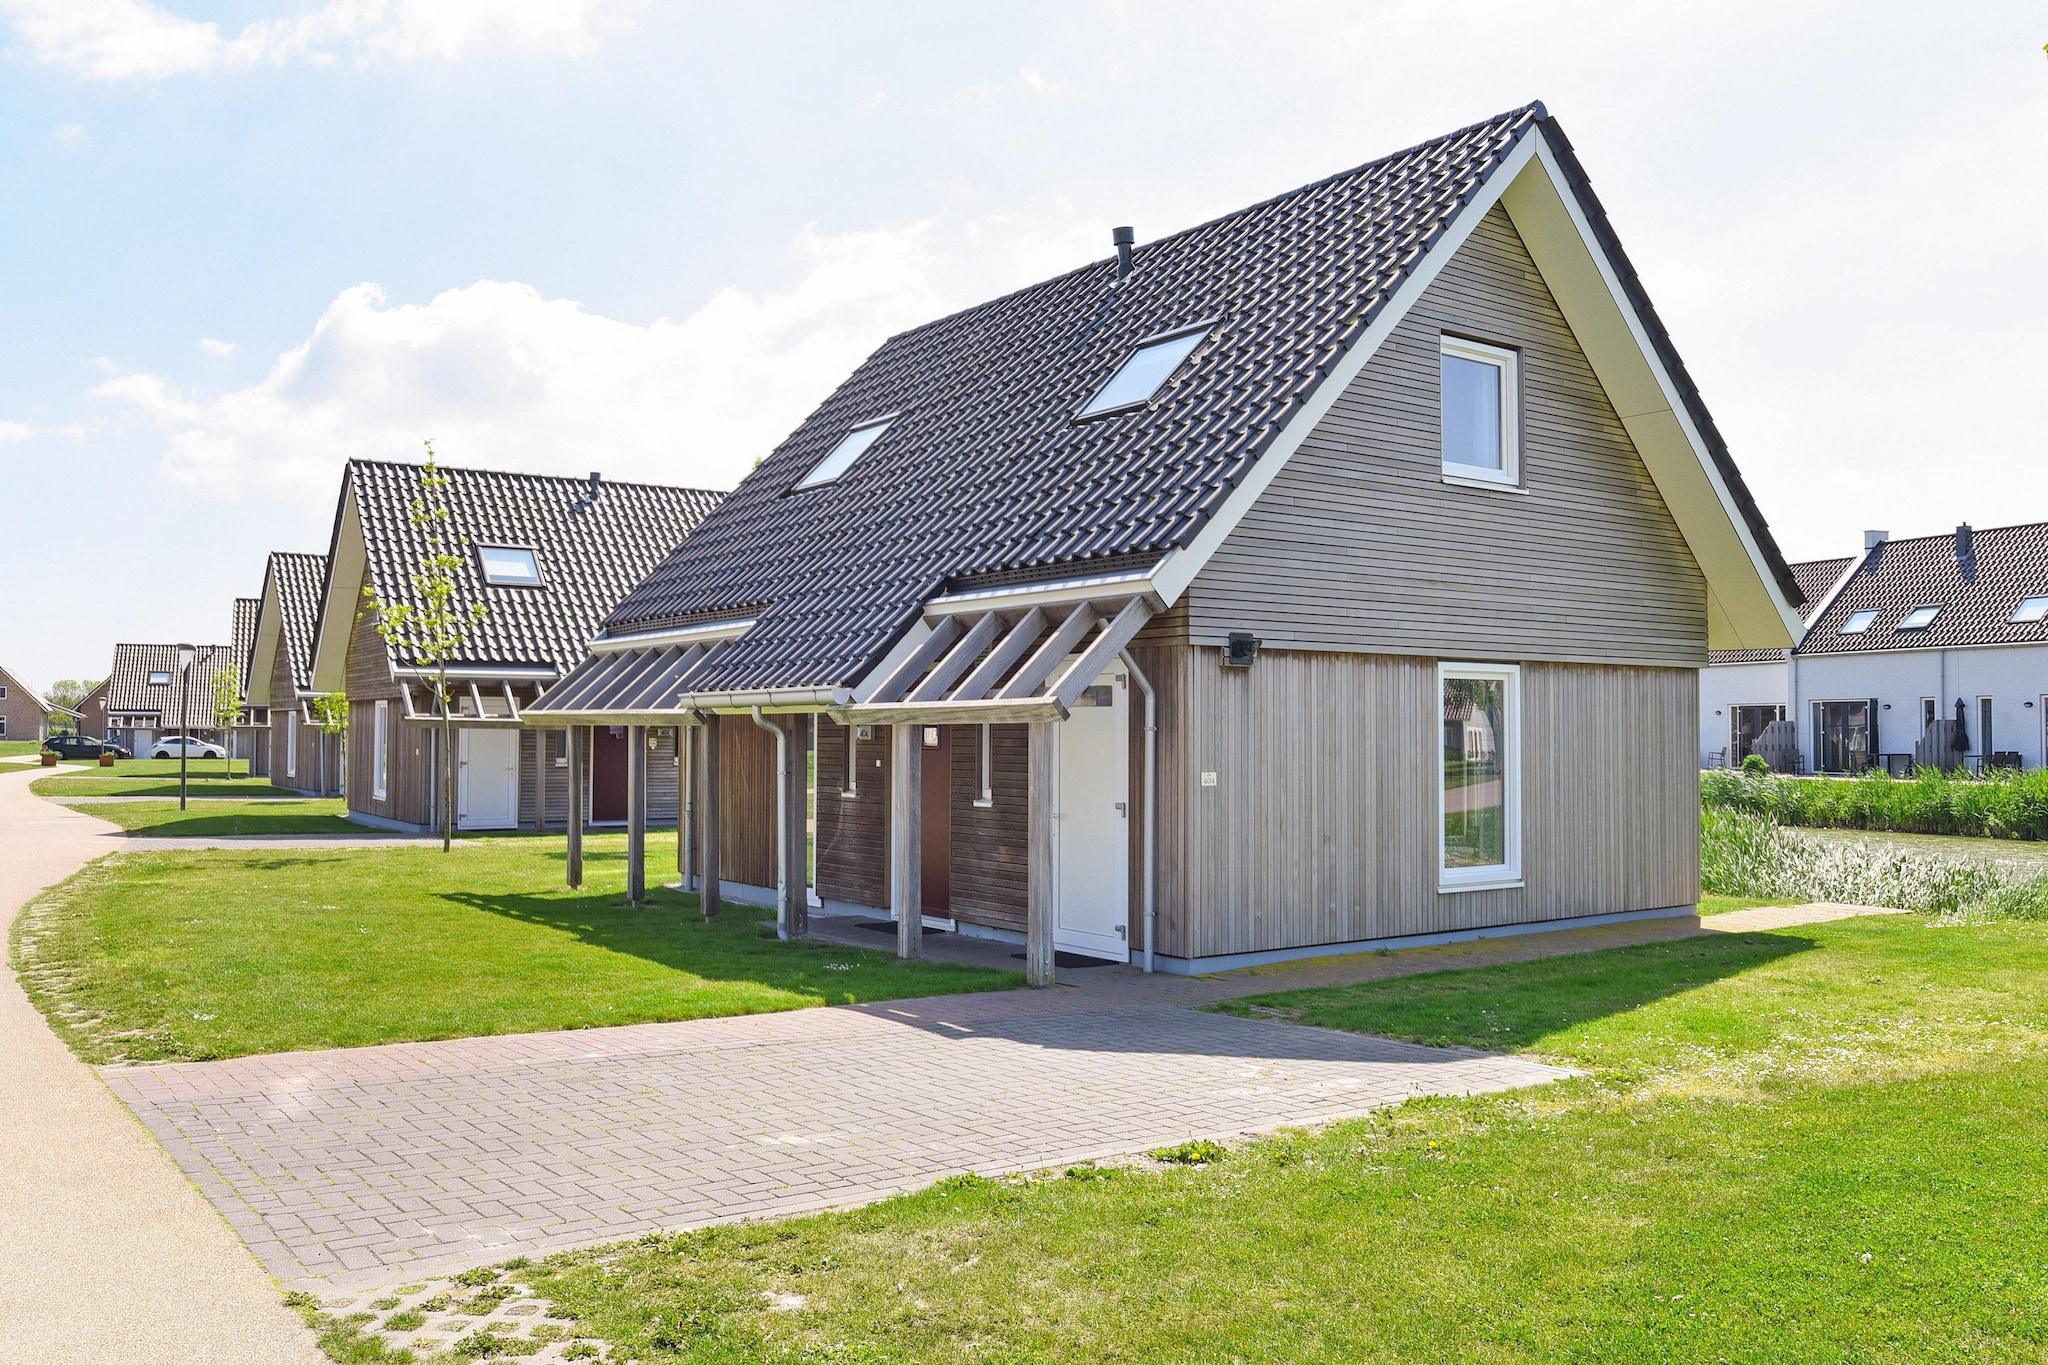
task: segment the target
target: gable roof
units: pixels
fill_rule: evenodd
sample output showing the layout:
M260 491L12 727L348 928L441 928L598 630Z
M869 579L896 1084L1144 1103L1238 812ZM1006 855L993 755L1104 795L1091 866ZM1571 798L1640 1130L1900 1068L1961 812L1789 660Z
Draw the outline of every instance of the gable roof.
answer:
M1869 553L1811 626L1797 651L1800 656L2020 644L2048 644L2048 620L2017 624L2008 620L2022 599L2048 595L2048 522L1971 530L1968 554L1960 554L1957 533L1882 542ZM1942 607L1928 628L1901 632L1898 622L1918 606ZM1877 611L1867 631L1844 636L1839 628L1855 611Z
M715 507L722 495L716 491L601 481L594 494L588 480L440 466L445 485L446 535L462 546L455 598L458 608L481 603L487 611L473 627L456 667L513 669L551 675L573 668L608 610ZM347 467L309 658L309 683L315 691L340 691L350 628L365 585L388 603L417 605L421 597L411 580L431 554L428 533L412 523L411 506L420 495L421 466L354 459ZM539 587L489 585L483 578L476 547L494 545L532 548L543 581ZM388 651L394 668L418 667L416 653L396 646Z
M267 566L264 601L269 604L275 592L277 638L285 652L294 687L302 692L311 690L312 658L328 559L326 555L300 552L272 552ZM267 642L271 637L268 621L260 635ZM271 699L278 705L291 700ZM261 680L267 690L269 678Z
M74 716L78 713L61 708L54 707L40 694L19 679L3 666L0 666L0 682L12 686L34 703L43 714L47 715L60 713Z
M157 714L162 723L176 724L183 693L178 666L176 644L116 644L107 683L105 703L107 711L114 714ZM195 728L215 728L212 680L217 670L235 667L234 650L228 645L197 645L191 676L190 723ZM151 684L148 677L156 672L170 675L168 684Z
M1217 526L1240 489L1255 497L1278 460L1260 462L1337 375L1339 384L1369 354L1403 287L1422 279L1477 199L1500 200L1499 172L1528 166L1542 144L1611 265L1691 423L1728 517L1763 579L1789 600L1798 590L1562 136L1539 103L1529 105L1138 248L1128 278L1108 259L888 339L718 509L607 618L606 635L615 639L729 617L754 623L688 677L691 692L853 685L905 634L931 596L950 590L1155 568ZM1148 405L1091 421L1074 416L1138 344L1197 324L1208 328L1202 344ZM834 484L792 491L850 429L895 414L881 438ZM1782 606L1762 638L1790 639Z
M261 597L239 597L234 599L231 632L232 647L238 674L238 689L243 698L247 697L249 672L261 602Z
M1789 566L1804 601L1803 617L1810 622L1812 611L1823 605L1826 593L1838 582L1854 560L1854 555L1810 561L1796 562ZM1709 655L1709 664L1753 663L1783 661L1790 652L1785 649L1711 651Z

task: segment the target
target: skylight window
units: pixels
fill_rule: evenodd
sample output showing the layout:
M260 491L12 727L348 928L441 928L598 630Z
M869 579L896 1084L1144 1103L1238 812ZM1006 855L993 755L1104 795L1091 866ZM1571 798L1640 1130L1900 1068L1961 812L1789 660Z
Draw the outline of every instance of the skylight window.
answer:
M2009 618L2009 623L2038 623L2048 618L2048 596L2035 596L2022 600Z
M148 686L169 686L171 681L171 673L167 671L154 671L148 674Z
M887 428L890 420L884 419L854 429L846 434L823 460L801 481L796 485L796 489L805 489L836 482L875 442Z
M1845 635L1852 635L1864 633L1876 619L1879 613L1872 610L1862 610L1854 613L1844 622L1839 633Z
M1897 629L1901 631L1925 629L1932 623L1941 610L1939 605L1917 607L1899 622Z
M535 550L525 547L499 546L478 546L478 555L485 582L497 586L541 586L542 582Z
M1167 380L1174 374L1206 337L1208 329L1204 328L1141 346L1129 356L1115 373L1077 415L1087 417L1141 405L1151 400Z

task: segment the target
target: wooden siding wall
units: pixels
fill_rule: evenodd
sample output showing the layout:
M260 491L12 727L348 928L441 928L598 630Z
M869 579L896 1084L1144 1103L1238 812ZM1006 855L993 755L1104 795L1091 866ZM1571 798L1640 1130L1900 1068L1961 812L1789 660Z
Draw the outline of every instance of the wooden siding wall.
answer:
M387 650L376 628L376 612L364 606L353 624L345 669L345 690L351 706L346 775L348 809L411 825L428 825L433 817L433 737L425 727L404 725L396 680L389 667ZM375 726L374 704L377 699L389 700L389 757L385 800L373 798Z
M1028 816L1028 727L1020 723L991 726L991 805L982 808L973 804L979 793L980 726L953 726L951 789L951 913L957 921L1024 932L1027 907Z
M820 898L876 908L889 905L889 857L888 846L890 751L886 729L877 729L875 739L855 741L851 729L822 717L818 723L815 880ZM847 744L856 742L860 776L853 796L845 795Z
M297 754L295 763L287 763L291 728L288 716L297 709L297 690L281 640L272 655L270 673L270 696L278 703L271 708L275 724L257 740L266 746L268 767L275 786L324 796L342 793L342 751L345 735L329 735L301 717L297 731Z
M1232 629L1254 631L1270 647L1496 659L1593 661L1693 667L1706 663L1705 579L1505 211L1494 208L1195 579L1184 600L1191 639L1218 645ZM1523 493L1445 484L1441 478L1439 337L1448 331L1520 351Z
M722 715L720 722L720 879L763 888L775 886L776 782L774 737L756 726L748 715Z
M534 775L537 765L544 778L544 822L548 828L567 828L569 784L567 729L525 729L520 736L519 827L531 829L534 817ZM672 825L678 820L680 777L676 730L658 727L655 731L656 747L649 752L647 768L649 822L658 825Z
M1435 659L1326 652L1265 651L1248 670L1223 670L1211 650L1187 649L1143 659L1170 707L1163 708L1159 951L1180 957L1231 954L1696 904L1698 897L1697 673L1692 670L1531 663L1522 669L1523 888L1446 894L1436 891L1437 765L1441 740ZM1218 786L1201 787L1201 772L1217 772Z

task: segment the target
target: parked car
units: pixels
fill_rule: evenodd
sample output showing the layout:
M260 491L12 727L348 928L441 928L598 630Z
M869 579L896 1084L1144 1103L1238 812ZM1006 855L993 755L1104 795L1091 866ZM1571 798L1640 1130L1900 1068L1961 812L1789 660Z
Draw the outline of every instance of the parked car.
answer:
M179 757L182 744L185 757L203 759L223 759L227 757L225 749L218 745L187 737L172 736L158 741L149 752L152 759L167 759Z
M73 734L50 736L42 746L45 750L55 752L63 759L96 759L102 754L111 753L120 758L127 758L131 756L128 750L116 743Z

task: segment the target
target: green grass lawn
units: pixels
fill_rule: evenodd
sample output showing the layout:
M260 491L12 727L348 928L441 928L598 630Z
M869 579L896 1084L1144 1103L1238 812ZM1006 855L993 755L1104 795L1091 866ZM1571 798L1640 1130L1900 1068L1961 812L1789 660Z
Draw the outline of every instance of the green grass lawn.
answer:
M312 1048L684 1019L1013 986L1021 974L900 961L881 951L775 941L771 913L729 906L716 924L704 925L694 898L657 890L643 910L624 903L624 836L586 838L586 889L566 891L561 836L478 841L444 854L438 848L361 848L345 851L132 853L91 865L25 910L14 935L15 960L33 997L79 1054L90 1061L195 1059ZM673 867L673 840L650 839L651 868Z
M62 771L33 780L30 790L36 794L55 797L109 795L177 797L179 786L174 769L170 776L123 774L119 767L111 771L90 768L77 771ZM187 789L191 796L219 797L244 800L269 798L304 799L303 794L276 787L267 778L224 780L217 773L203 780L196 775L188 780Z
M99 802L76 805L75 809L117 825L138 837L203 837L243 835L361 835L379 832L345 819L345 803L339 799L238 801L215 798L193 799L182 812L176 801Z
M29 739L0 739L0 758L23 757L34 757L40 752L40 741Z
M2048 976L2048 933L2023 923L1941 928L1900 915L1676 942L1264 998L1238 1006L1322 1025L1532 1053L1583 1068L1586 1076L1502 1097L1417 1101L1367 1120L1240 1145L1212 1166L1072 1171L1037 1181L961 1179L856 1212L708 1230L559 1256L512 1272L631 1358L645 1361L1036 1362L1814 1362L2041 1361L2048 1348ZM801 1295L801 1306L778 1312L769 1294Z

